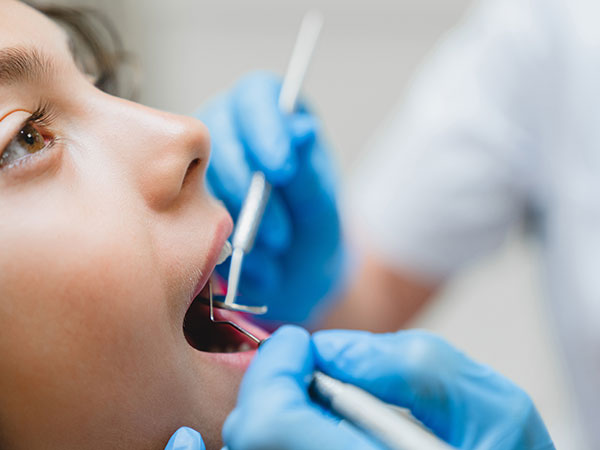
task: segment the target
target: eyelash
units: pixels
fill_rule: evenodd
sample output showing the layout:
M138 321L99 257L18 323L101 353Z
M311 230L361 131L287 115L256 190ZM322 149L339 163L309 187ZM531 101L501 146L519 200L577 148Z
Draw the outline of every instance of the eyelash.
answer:
M46 103L41 103L27 119L19 130L15 137L28 125L32 126L41 135L45 142L44 148L35 153L19 159L12 163L4 167L0 168L0 171L9 171L23 167L35 162L41 156L54 146L58 142L59 138L50 131L56 117L55 112L50 104ZM3 149L0 149L1 156Z
M55 113L51 106L47 103L42 103L37 107L24 124L31 124L42 129L38 130L42 136L46 137L45 132L53 125L55 118ZM53 137L50 141L54 141L57 138Z

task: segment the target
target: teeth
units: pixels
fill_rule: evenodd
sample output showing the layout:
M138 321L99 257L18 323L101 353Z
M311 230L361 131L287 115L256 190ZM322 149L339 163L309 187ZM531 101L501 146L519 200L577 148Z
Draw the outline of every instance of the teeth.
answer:
M232 253L232 247L230 242L229 241L225 241L225 243L220 253L218 258L217 265L218 265L224 262Z
M250 344L249 344L245 342L239 346L239 350L240 352L249 351L251 348Z

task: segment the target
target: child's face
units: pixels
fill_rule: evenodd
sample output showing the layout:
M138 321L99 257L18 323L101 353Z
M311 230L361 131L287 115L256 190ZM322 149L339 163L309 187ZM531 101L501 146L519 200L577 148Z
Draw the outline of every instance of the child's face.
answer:
M52 22L18 1L0 0L0 336L0 433L8 449L161 449L172 432L184 425L200 430L210 449L219 445L221 424L234 403L238 384L250 356L198 352L187 343L181 327L195 290L206 282L232 226L230 216L204 189L204 175L209 156L209 140L206 128L194 119L167 114L109 96L95 89L74 65L64 33ZM39 106L47 106L50 115L37 123L29 117Z

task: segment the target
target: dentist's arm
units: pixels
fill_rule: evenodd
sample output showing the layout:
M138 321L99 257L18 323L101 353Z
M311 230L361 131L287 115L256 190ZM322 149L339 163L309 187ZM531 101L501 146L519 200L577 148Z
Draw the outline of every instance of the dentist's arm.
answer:
M405 268L391 265L370 250L364 250L356 264L353 276L349 277L343 293L335 303L329 309L323 320L318 327L322 329L360 329L378 333L398 330L406 325L426 305L441 286L442 282L427 279Z
M333 313L330 326L344 328L366 323L369 330L391 330L399 326L425 303L430 295L452 275L502 245L508 232L537 197L539 181L535 175L543 151L540 132L553 120L547 92L557 92L556 80L544 75L555 72L561 57L547 49L564 37L555 35L561 13L554 3L541 0L481 0L473 3L464 20L439 43L418 73L416 79L380 134L373 139L357 164L347 194L348 225L354 240L363 253L364 263L346 298ZM382 306L381 328L377 328L376 309ZM377 307L369 311L368 304L372 298ZM396 311L388 304L395 301ZM369 287L375 294L368 296Z

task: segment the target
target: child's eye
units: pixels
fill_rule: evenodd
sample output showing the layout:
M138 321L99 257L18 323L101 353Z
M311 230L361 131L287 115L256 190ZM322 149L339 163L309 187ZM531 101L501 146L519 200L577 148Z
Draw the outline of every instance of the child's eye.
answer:
M37 130L31 122L28 122L11 141L1 154L0 159L0 168L4 168L29 155L44 149L48 144L41 132Z

